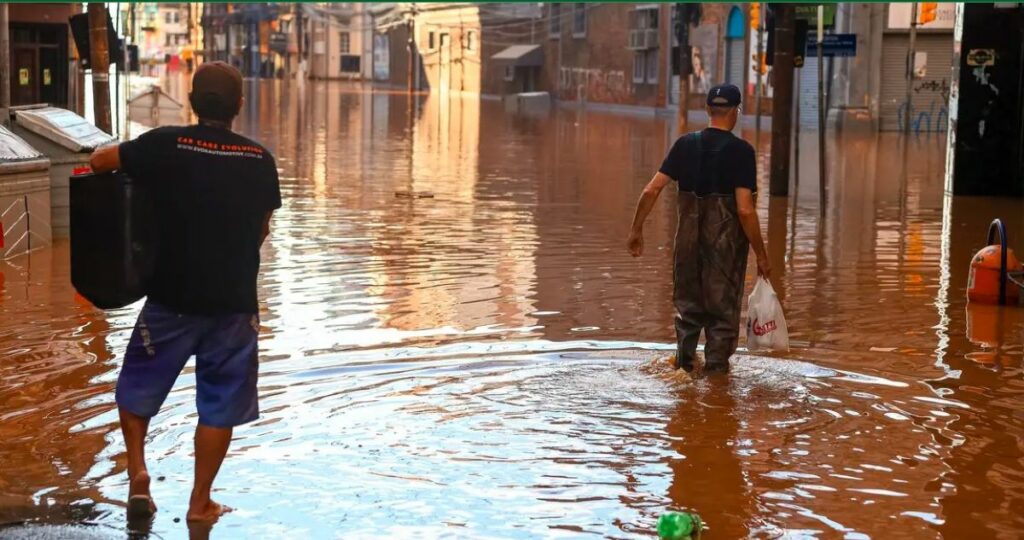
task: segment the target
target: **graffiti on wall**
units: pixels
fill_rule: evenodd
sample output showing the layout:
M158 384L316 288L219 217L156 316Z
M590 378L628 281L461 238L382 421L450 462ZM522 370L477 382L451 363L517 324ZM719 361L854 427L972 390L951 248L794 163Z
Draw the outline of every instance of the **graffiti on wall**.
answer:
M599 102L614 103L626 101L629 97L630 88L627 84L625 72L620 70L610 70L595 68L561 67L559 81L559 94L564 99L576 99Z
M930 132L940 132L946 130L949 115L947 106L949 98L950 88L948 78L921 81L916 83L911 87L915 96L932 96L925 107L920 107L921 99L916 99L917 104L910 102L910 127L915 133ZM897 118L899 131L904 129L904 117L908 104L905 100L899 105Z
M911 104L910 115L910 127L915 133L930 132L940 132L945 131L947 127L948 117L947 101L940 101L937 99L932 99L928 104L926 108L919 108ZM898 127L901 132L904 128L904 114L907 106L907 102L903 102L898 109Z

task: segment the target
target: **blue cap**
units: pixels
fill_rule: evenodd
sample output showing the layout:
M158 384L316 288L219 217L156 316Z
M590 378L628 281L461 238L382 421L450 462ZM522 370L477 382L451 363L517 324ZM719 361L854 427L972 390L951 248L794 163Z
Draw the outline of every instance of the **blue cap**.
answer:
M735 107L741 104L741 92L735 85L729 84L721 84L711 88L707 95L706 102L707 106L724 107Z

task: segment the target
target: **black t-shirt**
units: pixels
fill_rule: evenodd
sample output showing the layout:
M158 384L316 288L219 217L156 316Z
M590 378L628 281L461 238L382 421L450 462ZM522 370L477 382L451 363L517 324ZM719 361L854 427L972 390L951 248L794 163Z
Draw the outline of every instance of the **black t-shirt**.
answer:
M694 193L701 197L713 194L722 195L734 195L736 188L741 187L756 192L756 165L754 149L749 143L727 131L709 127L700 132L700 146L703 153L698 157L697 134L691 133L679 138L669 152L659 170L677 182L680 190Z
M256 284L260 261L259 252L263 221L267 213L281 206L278 174L273 156L260 145L227 129L201 125L157 128L119 146L121 170L136 180L151 186L156 208L155 222L158 240L155 270L146 292L151 300L180 313L206 315L254 313L258 310Z

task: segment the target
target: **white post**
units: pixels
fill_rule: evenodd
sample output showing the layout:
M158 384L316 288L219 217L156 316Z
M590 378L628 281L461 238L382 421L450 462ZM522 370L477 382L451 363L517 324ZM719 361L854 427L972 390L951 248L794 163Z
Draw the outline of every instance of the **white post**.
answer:
M820 216L825 217L827 203L826 180L826 139L825 135L826 123L825 119L824 78L823 53L824 21L824 6L819 4L817 12L817 37L818 47L817 51L818 67L818 110L819 116L818 120L819 128L819 184L820 206Z

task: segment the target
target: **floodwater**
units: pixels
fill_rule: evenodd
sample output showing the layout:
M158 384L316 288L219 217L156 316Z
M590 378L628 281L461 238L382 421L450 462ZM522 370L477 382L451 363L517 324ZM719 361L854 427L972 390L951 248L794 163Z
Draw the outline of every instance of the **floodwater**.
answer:
M798 200L761 198L759 204L794 348L788 355L736 357L732 375L683 383L667 378L651 361L672 352L671 263L674 201L665 196L647 223L647 255L634 261L622 247L635 200L673 138L669 121L562 110L540 117L507 114L498 103L369 92L357 86L311 84L306 92L269 82L253 86L237 129L265 143L277 156L285 199L262 254L261 420L238 430L214 497L238 509L213 527L213 538L449 537L454 538L651 537L658 514L669 508L698 510L710 527L707 537L1018 538L1024 528L1024 385L1021 381L1024 323L1019 310L965 306L968 264L994 216L1007 220L1012 244L1024 238L1024 206L1018 201L943 196L944 137L831 136L828 217L820 221L813 133L804 134ZM69 283L69 247L60 241L54 248L0 263L0 522L27 520L90 524L85 531L123 537L127 477L112 395L119 361L140 306L103 313L76 297ZM159 512L150 530L154 538L186 538L183 520L191 481L194 378L188 367L152 427L147 450ZM766 193L767 135L762 137L761 184Z

